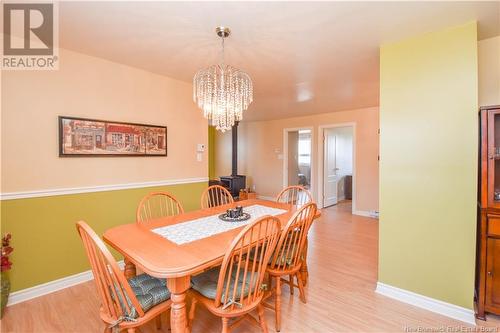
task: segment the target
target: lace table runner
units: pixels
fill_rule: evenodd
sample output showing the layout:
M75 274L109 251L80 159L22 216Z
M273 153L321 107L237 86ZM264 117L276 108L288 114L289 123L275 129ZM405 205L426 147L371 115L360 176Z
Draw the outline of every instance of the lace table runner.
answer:
M252 222L265 215L276 216L287 212L286 210L269 207L261 205L251 205L253 206L244 207L243 211L250 214L251 218L245 221L237 222L225 222L218 218L219 214L201 218L173 225L158 228L151 230L155 233L179 245L187 243L208 237L240 227Z

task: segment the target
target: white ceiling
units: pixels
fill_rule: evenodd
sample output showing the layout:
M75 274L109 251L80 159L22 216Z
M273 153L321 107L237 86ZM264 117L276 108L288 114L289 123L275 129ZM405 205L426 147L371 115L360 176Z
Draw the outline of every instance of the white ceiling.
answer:
M475 20L479 21L479 39L489 38L500 34L500 2L241 2L60 2L60 45L65 48L107 59L189 82L197 70L218 62L220 42L213 30L218 24L231 27L232 34L226 43L226 62L249 73L254 82L254 101L244 116L246 120L270 119L351 109L378 105L378 51L379 45L426 32Z

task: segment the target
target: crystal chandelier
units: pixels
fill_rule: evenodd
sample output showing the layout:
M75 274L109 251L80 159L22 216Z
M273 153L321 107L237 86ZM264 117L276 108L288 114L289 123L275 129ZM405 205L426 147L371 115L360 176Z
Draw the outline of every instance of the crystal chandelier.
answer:
M222 44L221 55L221 63L198 71L193 78L193 98L198 107L203 110L205 116L217 130L224 132L229 129L238 121L242 120L243 114L253 100L253 87L252 82L248 74L238 69L224 63L224 39L230 35L230 29L226 27L216 27L216 33L221 39Z

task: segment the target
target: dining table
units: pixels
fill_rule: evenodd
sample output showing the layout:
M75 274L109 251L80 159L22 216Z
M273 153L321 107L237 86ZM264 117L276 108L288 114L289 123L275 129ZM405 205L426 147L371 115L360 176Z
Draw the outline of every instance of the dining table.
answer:
M282 229L297 209L294 205L258 199L249 199L221 206L187 212L178 215L160 218L144 222L136 222L117 226L105 231L103 238L109 245L123 255L125 263L124 275L128 278L135 276L137 268L153 277L166 279L166 283L171 295L172 302L170 320L172 333L189 332L189 328L186 307L186 298L187 292L190 287L190 278L210 268L220 265L229 245L245 225L264 215L272 215L279 219ZM247 222L227 222L219 219L219 215L236 206L242 206L245 212L249 212L254 217ZM304 255L303 276L307 279L307 267Z

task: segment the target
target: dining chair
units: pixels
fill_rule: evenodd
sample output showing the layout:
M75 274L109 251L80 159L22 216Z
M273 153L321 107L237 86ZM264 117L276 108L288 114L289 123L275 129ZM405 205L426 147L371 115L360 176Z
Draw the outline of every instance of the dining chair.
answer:
M291 204L298 207L302 206L308 203L313 201L311 193L306 189L302 186L298 185L292 185L294 186L289 186L282 190L278 195L276 201L278 202Z
M212 313L222 319L222 332L227 333L245 318L260 326L263 332L268 332L267 325L264 315L264 310L261 302L264 295L264 291L267 287L263 282L267 264L276 246L280 230L280 222L276 217L265 216L246 226L235 238L227 250L220 267L213 268L192 278L192 288L189 292L192 297L192 302L189 314L190 327L194 318L196 304L200 303ZM257 308L258 321L249 313ZM251 254L260 260L250 260ZM230 325L228 319L235 319Z
M294 186L289 186L282 190L278 195L276 201L278 202L291 204L298 208L308 203L313 202L312 196L310 192L302 186L298 185L292 185ZM308 280L307 265L305 261L302 268L303 276L303 280L305 286ZM308 241L306 237L306 244L304 247L304 253L303 257L306 258L308 249ZM293 288L292 291L293 294Z
M164 217L172 216L184 213L184 209L178 200L172 195L166 192L154 192L147 195L141 200L137 209L136 216L136 221L139 222L147 222L147 221Z
M229 204L235 202L231 194L227 189L222 186L218 185L213 185L206 188L202 195L201 200L201 207L202 209L220 206L222 205Z
M146 274L139 275L127 280L108 249L94 231L84 222L80 221L76 225L90 263L94 278L101 301L100 315L106 326L104 333L119 332L126 329L128 333L135 333L138 327L155 318L157 329L161 329L161 314L169 311L171 306L170 293L166 286L166 280L155 278Z
M295 287L299 289L300 298L303 303L307 303L301 273L301 268L303 264L304 258L307 235L316 213L317 208L315 203L309 203L299 209L292 217L282 231L275 250L267 268L267 272L269 278L268 282L271 292L266 295L266 300L273 292L275 295L275 303L274 307L266 303L262 303L267 307L275 310L276 324L276 331L280 331L281 327L281 285L282 281L288 284L292 295ZM275 286L272 290L272 280L275 280ZM288 280L284 279L283 276L289 276ZM295 277L297 281L295 285Z

